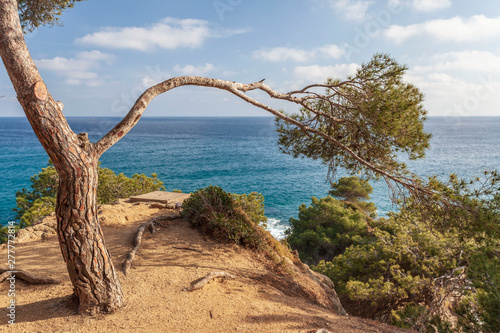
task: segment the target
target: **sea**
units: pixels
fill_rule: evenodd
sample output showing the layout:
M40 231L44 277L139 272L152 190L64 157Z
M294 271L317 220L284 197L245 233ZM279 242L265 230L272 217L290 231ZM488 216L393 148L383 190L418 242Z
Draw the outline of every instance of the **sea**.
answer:
M148 175L156 173L168 191L179 190L190 192L211 185L221 186L226 192L239 193L261 192L265 198L265 208L269 229L277 238L282 237L291 217L297 218L299 205L309 205L313 196L320 198L328 195L330 184L327 179L327 167L319 161L305 158L294 158L281 152L278 147L274 119L269 117L173 117L149 118L145 117L120 141L102 155L101 166L129 176L139 172ZM410 170L422 177L436 175L445 181L449 173L455 173L460 177L468 178L478 176L485 170L500 169L500 117L430 117L425 123L425 129L433 135L430 148L423 159L415 161L407 161ZM15 220L15 194L23 188L30 189L30 178L47 166L48 158L25 118L0 118L0 224ZM119 118L68 118L69 123L75 133L87 132L92 142L96 142L119 122ZM374 188L371 198L378 208L378 215L382 216L399 208L390 201L389 191L384 181L370 182ZM338 177L349 175L340 171Z

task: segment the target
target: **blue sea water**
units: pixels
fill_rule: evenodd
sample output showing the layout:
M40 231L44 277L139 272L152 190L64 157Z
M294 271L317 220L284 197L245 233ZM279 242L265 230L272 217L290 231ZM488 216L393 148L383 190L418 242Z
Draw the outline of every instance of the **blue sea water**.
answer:
M311 196L322 197L327 195L330 186L326 180L327 168L318 161L306 159L295 159L278 151L273 118L261 117L245 118L143 118L132 131L101 157L102 166L130 176L135 173L156 173L165 184L167 190L179 189L187 193L209 185L217 185L230 192L239 193L261 192L265 196L266 214L270 219L268 224L275 235L281 235L290 217L296 217L301 203L309 204ZM462 177L473 177L488 169L500 169L500 117L468 117L458 118L430 117L426 123L426 130L432 133L431 147L423 160L409 162L410 169L421 176L438 175L444 179L451 171ZM30 187L30 177L47 165L48 158L25 118L0 118L0 223L4 224L14 219L15 191ZM88 132L90 140L95 142L118 122L119 118L68 118L74 133ZM379 215L398 208L392 206L385 182L371 183L374 187L372 199L379 209Z

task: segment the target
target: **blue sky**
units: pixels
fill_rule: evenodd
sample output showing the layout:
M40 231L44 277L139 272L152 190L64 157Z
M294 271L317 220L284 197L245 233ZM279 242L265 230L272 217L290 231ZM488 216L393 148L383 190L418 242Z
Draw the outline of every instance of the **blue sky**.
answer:
M179 1L149 0L145 1L111 0L104 1L90 0L79 3L62 16L63 26L44 27L26 36L29 49L53 97L64 102L64 113L68 116L124 116L141 92L151 85L174 76L189 75L206 76L248 83L266 78L267 84L281 92L286 92L314 82L323 82L329 76L343 78L378 52L388 53L400 62L410 66L406 79L420 88L426 97L425 106L431 116L500 116L500 6L497 1L411 0L266 0L187 0ZM226 92L196 87L182 87L169 92L153 101L145 112L145 116L265 116L266 112L244 103ZM0 76L0 116L23 116L3 66ZM262 94L255 93L254 97L290 112L296 110L295 106L271 101Z

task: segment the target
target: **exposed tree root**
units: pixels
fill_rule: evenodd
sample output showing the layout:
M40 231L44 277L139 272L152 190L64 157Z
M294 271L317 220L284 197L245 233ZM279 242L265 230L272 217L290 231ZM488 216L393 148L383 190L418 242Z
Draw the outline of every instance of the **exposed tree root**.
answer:
M227 272L211 272L201 279L193 281L190 286L184 289L184 291L192 291L200 289L214 279L218 277L225 278L229 278L233 279L237 278L236 276Z
M182 250L195 251L193 252L206 253L203 251L198 249L187 247L172 246L172 248Z
M131 266L136 254L140 247L142 242L142 236L147 227L150 230L151 234L155 234L155 225L165 220L172 220L180 218L180 215L174 214L175 215L170 215L153 218L153 219L140 225L135 235L133 244L134 246L132 250L128 253L126 258L122 265L122 268L124 275L127 275L129 270L130 270Z
M28 283L33 284L56 284L61 283L55 279L49 278L42 278L34 275L28 272L21 270L9 270L0 268L0 283L4 282L7 279L12 275L15 276L15 279L20 279Z
M173 220L181 218L182 217L178 214L174 214L170 215L160 216L153 219L157 222L158 222L166 220Z

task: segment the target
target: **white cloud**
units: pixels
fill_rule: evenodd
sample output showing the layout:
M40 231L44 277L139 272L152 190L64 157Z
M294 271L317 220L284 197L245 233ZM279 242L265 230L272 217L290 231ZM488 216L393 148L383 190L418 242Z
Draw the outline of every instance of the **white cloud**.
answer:
M425 103L430 115L459 116L488 115L499 115L498 106L500 102L500 78L492 74L500 72L500 56L487 51L475 51L449 52L435 55L426 59L429 65L414 66L407 73L405 79L420 88L426 97Z
M103 47L119 49L130 49L142 51L149 51L157 48L168 49L174 49L182 47L194 48L199 47L204 43L206 39L216 37L223 37L246 32L247 30L223 30L218 31L210 26L209 21L194 19L179 19L167 17L159 22L147 27L108 27L104 28L100 31L87 35L77 40L78 43L95 45Z
M374 1L354 0L331 0L331 5L339 15L348 19L353 20L364 20L367 16L367 11Z
M295 67L293 72L295 77L299 80L304 81L309 81L317 83L323 83L328 77L339 78L344 78L349 75L355 74L357 69L359 68L359 64L352 63L350 64L340 64L325 66L314 65L306 66L299 66Z
M312 61L318 57L333 58L340 58L344 54L344 50L338 46L333 44L329 44L322 47L309 50L306 50L297 48L277 47L269 49L263 49L255 51L253 53L254 58L264 60L266 61L281 62L289 60L296 62L303 62Z
M276 47L271 49L263 49L255 51L253 53L254 58L260 59L268 61L280 62L290 60L298 62L304 62L309 60L314 57L314 52L295 48L280 47Z
M211 63L207 63L203 66L199 66L187 65L183 66L177 65L174 67L173 71L182 75L188 75L193 76L191 75L204 76L211 72L215 69L214 65L210 64Z
M337 59L344 55L344 49L343 49L338 46L334 44L329 44L331 45L326 45L322 47L320 47L317 51L327 57Z
M425 34L441 41L468 42L478 41L500 36L500 17L494 18L489 18L482 15L476 15L466 19L457 16L453 18L428 21L423 23L404 26L392 25L384 33L387 38L399 43L413 36Z
M449 0L413 0L412 3L413 8L418 11L427 12L431 12L442 9L447 8L451 6L451 1Z
M481 75L472 80L468 79L464 80L454 75L443 73L420 73L417 71L410 71L406 77L407 80L420 88L425 95L425 104L430 116L467 116L484 115L499 116L498 106L500 103L499 91L500 93L500 83L498 79L488 74Z
M96 86L104 83L93 70L99 68L101 62L105 62L110 63L114 56L95 50L93 51L87 51L79 53L73 58L56 57L51 59L41 59L35 61L38 68L40 69L54 72L61 76L65 77L65 83L72 85L85 84L91 86Z
M416 72L424 73L435 72L447 72L451 71L458 72L485 73L500 72L500 57L488 51L484 51L472 50L473 51L450 52L434 55L431 59L434 63L428 66L415 66L412 70Z

